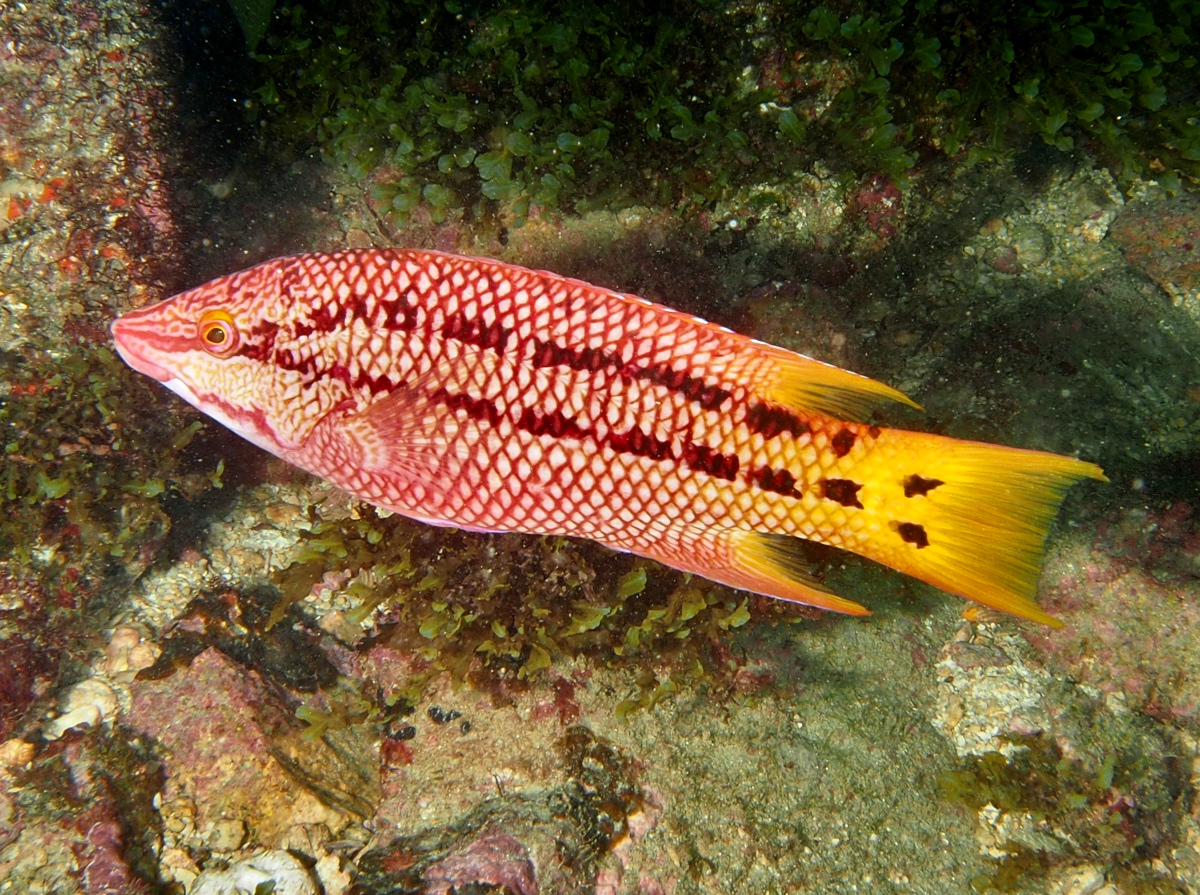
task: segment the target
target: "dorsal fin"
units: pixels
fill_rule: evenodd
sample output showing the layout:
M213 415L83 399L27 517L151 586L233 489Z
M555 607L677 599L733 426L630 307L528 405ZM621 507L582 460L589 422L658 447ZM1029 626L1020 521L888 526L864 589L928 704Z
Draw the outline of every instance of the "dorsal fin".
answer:
M870 378L775 346L755 342L753 347L770 360L776 375L756 390L763 399L794 411L815 413L852 421L860 421L866 418L875 407L887 401L897 402L921 410L919 405L900 391Z

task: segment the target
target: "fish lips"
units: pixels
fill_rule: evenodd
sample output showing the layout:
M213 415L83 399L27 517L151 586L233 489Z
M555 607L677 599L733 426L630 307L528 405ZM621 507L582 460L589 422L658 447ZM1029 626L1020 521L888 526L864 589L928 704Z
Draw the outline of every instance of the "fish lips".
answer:
M135 370L165 384L174 378L174 374L160 366L146 356L142 350L145 340L138 334L136 322L124 317L114 320L111 326L111 332L118 353L125 362Z

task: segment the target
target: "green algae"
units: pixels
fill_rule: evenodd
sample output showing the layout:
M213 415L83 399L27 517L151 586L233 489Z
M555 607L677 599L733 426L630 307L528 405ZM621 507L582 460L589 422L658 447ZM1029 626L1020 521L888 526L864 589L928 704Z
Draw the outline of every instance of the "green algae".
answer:
M1195 121L1197 103L1188 86L1194 79L1197 65L1194 21L1200 16L1200 5L1192 0L1163 4L1107 0L1102 4L1047 2L1010 9L979 2L947 6L928 0L830 3L814 8L803 27L806 35L843 54L860 54L869 59L877 77L839 92L834 116L844 127L862 113L884 122L897 115L895 127L918 138L907 143L912 148L925 138L951 157L968 148L969 158L981 158L1005 148L1013 132L1030 135L1064 152L1088 143L1124 178L1149 171L1166 174L1166 181L1178 189L1180 175L1195 179L1200 172L1200 130Z
M296 717L307 725L302 734L303 738L310 741L323 738L329 732L342 730L362 724L374 724L383 721L385 707L376 705L359 693L355 680L340 678L338 687L326 693L320 702L304 703L295 710Z
M1005 814L1028 815L1054 833L1053 837L1040 835L1028 841L1004 843L1008 856L995 861L993 869L972 882L976 891L1018 891L1042 878L1053 865L1069 858L1108 863L1131 868L1156 855L1177 833L1181 795L1186 794L1179 759L1167 738L1142 718L1098 713L1087 722L1101 728L1090 736L1089 754L1066 755L1055 740L1043 735L1008 738L1018 748L1010 757L997 752L971 757L959 769L942 774L938 781L944 796L977 812L989 805ZM1131 869L1125 873L1132 880L1140 877ZM1140 881L1152 890L1153 880Z
M274 577L275 599L264 630L271 631L330 574L345 583L335 586L355 604L344 616L354 625L373 620L373 639L418 658L428 666L403 695L414 704L435 675L448 673L456 684L467 682L492 692L531 685L577 657L613 664L647 656L663 667L661 682L652 674L620 710L623 715L651 706L683 687L707 681L723 687L739 667L712 654L711 641L756 619L784 624L810 616L805 610L764 598L752 602L718 585L586 542L515 535L481 535L429 527L361 505L353 518L317 523L303 537L295 563Z
M715 87L737 82L738 60L707 54L712 37L738 42L741 16L725 16L716 3L699 4L699 19L656 11L630 3L524 4L518 8L497 4L467 11L459 3L322 3L281 9L282 26L269 36L259 59L266 78L258 94L270 127L301 146L314 134L323 154L361 178L378 171L373 197L381 212L403 222L419 208L436 221L463 209L480 218L500 209L520 222L536 207L585 209L655 197L707 201L718 193L755 139L781 142L773 114L756 113L767 92L741 89L734 97ZM660 163L645 171L629 164L653 159ZM679 194L669 174L681 177L685 190Z
M105 347L78 349L60 358L32 350L0 355L0 379L6 391L0 405L0 426L5 432L5 462L0 473L0 555L38 570L44 589L88 593L120 571L128 581L146 568L171 527L164 505L168 499L194 500L220 484L221 464L215 470L188 450L189 442L204 424L193 422L187 442L177 437L180 426L176 412L163 412L163 398L142 377L132 373Z
M229 4L236 16L244 34L249 52L253 53L268 28L276 0L229 0Z
M683 10L624 3L503 3L324 1L284 7L255 58L263 71L257 106L269 131L300 152L312 146L368 186L377 211L401 225L417 216L437 222L464 217L520 224L539 210L581 211L635 203L701 209L745 185L779 181L819 160L847 175L880 172L902 181L915 166L940 154L976 161L1041 141L1064 152L1087 145L1124 178L1152 173L1171 191L1200 175L1200 125L1196 124L1197 100L1188 92L1197 68L1193 23L1200 15L1198 0L1176 0L1165 7L1125 0L1107 0L1099 9L1072 2L1046 2L1014 12L986 3L958 4L948 13L932 0L825 3L803 13L788 4L696 3Z

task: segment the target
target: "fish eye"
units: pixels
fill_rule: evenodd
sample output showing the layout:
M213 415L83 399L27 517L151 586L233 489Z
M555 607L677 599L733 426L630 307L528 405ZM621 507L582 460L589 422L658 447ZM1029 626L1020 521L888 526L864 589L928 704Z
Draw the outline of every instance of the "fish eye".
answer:
M238 332L231 315L223 311L217 310L205 313L200 322L199 327L200 339L205 349L210 353L218 357L228 357L237 349L239 342Z

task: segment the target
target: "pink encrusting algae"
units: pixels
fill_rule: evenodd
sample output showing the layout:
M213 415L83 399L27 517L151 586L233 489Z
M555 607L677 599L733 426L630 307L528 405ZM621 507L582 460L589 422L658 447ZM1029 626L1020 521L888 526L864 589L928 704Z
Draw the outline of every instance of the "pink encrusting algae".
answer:
M854 423L880 401L913 402L888 386L645 301L572 279L488 260L397 248L278 258L123 316L112 327L123 358L252 442L375 505L424 521L483 531L514 531L587 537L739 588L847 613L866 614L864 607L828 592L804 569L797 537L853 551L967 598L1023 617L1054 624L1034 603L1046 533L1067 487L1081 478L1104 478L1098 467L1072 458Z

